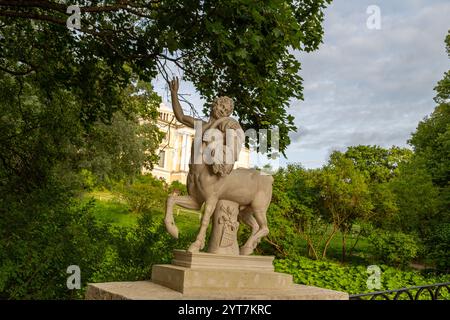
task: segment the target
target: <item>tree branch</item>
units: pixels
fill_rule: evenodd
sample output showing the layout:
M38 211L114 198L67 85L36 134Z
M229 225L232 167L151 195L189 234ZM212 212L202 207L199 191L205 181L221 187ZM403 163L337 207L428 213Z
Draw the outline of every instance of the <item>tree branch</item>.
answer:
M1 66L0 65L0 70L5 72L14 76L25 76L36 70L33 68L28 69L30 70L22 71L22 72L10 70Z
M8 11L0 10L0 16L9 17L21 18L25 18L43 21L50 22L56 24L61 25L65 27L66 25L66 20L59 19L55 17L49 15L45 15L33 13L20 12L12 11Z

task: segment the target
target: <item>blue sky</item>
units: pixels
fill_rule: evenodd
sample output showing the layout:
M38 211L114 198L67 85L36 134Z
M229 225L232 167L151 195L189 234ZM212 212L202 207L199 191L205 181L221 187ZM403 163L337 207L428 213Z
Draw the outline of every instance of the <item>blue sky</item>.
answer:
M303 67L300 73L304 80L304 101L292 100L289 112L295 116L298 132L290 134L292 142L286 151L287 159L283 159L280 164L301 163L304 167L313 168L323 166L332 150L343 150L350 145L367 144L389 147L393 145L407 146L407 140L415 129L419 121L432 112L435 106L433 89L437 82L450 67L450 62L445 51L444 39L450 27L450 0L385 0L381 1L349 0L336 0L326 9L324 25L325 33L323 42L318 51L311 53L295 53ZM365 24L369 16L366 12L368 5L377 5L381 11L381 30L369 30ZM180 93L190 94L189 98L200 111L202 102L191 83L181 82ZM167 101L164 80L158 79L154 81L156 91L163 97L163 101Z

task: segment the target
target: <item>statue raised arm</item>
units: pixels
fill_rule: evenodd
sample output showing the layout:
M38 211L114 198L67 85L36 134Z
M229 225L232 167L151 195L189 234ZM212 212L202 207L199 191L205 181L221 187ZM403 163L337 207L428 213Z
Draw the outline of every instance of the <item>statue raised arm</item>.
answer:
M184 114L178 99L179 80L177 76L176 78L169 82L169 86L171 93L171 98L173 110L176 118L179 122L189 127L194 128L194 123L196 120L200 120Z

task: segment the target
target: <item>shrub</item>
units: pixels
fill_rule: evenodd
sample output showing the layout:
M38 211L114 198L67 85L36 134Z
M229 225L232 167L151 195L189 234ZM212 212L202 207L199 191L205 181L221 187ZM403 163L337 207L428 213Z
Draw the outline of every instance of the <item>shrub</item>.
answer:
M433 228L431 234L426 240L427 259L441 272L450 272L450 223L445 223L437 226Z
M92 191L97 185L97 179L95 175L90 171L86 169L82 169L80 172L80 177L82 181L82 187L87 191Z
M167 188L164 182L149 175L148 175L138 177L132 184L117 184L114 189L117 196L126 202L129 206L131 211L138 213L155 209L163 210L165 205L165 201L167 197Z
M187 195L187 189L186 185L178 181L173 181L170 185L168 189L168 193L171 194L175 192L176 192L180 195Z
M404 267L408 265L418 254L419 248L413 236L399 232L383 231L380 230L372 232L368 239L370 244L370 250L374 258L382 262L393 266Z
M102 261L108 241L108 232L106 227L95 220L90 211L91 203L81 205L60 192L62 191L51 187L29 193L26 201L18 201L9 197L2 208L0 223L0 299L58 299L82 297L83 291L67 290L66 283L68 275L66 271L68 266L77 264L80 268L82 285L85 285L90 277Z
M94 282L119 281L127 281L146 280L150 279L152 264L170 263L172 256L172 251L177 248L184 248L195 239L195 234L182 234L178 240L171 238L165 229L164 224L159 220L154 220L154 217L161 213L152 210L144 213L139 217L137 226L131 227L115 227L111 228L111 242L106 253L105 258L91 279Z

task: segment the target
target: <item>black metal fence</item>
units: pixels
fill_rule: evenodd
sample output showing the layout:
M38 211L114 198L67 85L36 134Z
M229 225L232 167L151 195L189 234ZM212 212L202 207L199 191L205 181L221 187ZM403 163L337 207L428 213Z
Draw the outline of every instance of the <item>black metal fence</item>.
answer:
M403 288L394 290L382 291L367 293L362 294L350 295L350 300L415 300L419 300L422 298L430 300L450 300L450 282L445 283L441 283L429 285L409 287L410 288ZM442 294L446 292L445 296Z

